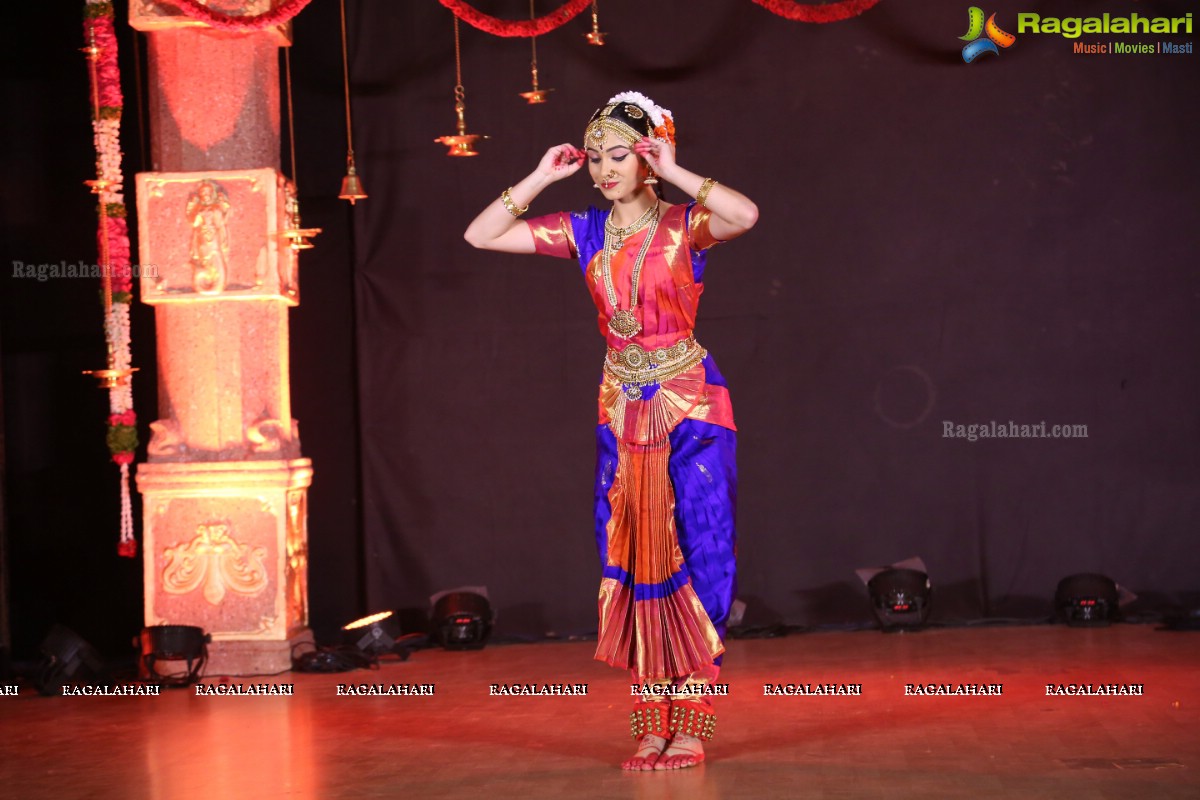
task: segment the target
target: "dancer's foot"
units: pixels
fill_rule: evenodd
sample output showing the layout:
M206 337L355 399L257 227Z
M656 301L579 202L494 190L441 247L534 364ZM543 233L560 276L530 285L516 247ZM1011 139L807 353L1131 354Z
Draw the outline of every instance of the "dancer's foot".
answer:
M676 733L670 743L658 758L653 768L657 770L666 770L686 768L698 765L704 761L705 756L701 740L685 733Z
M652 734L646 734L639 741L638 748L633 757L622 763L622 768L626 770L640 771L653 770L667 744L666 738Z

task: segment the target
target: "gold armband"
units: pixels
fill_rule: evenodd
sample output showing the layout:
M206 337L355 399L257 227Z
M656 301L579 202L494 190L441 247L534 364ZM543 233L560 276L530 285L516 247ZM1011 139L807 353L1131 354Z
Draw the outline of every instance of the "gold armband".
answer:
M518 218L529 210L528 204L523 208L518 208L516 204L510 196L510 187L502 192L500 198L507 211L514 217Z

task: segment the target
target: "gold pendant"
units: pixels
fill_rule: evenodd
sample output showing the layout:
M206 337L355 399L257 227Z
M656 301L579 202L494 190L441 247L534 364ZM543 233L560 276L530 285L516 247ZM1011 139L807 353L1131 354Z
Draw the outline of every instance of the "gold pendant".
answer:
M636 385L632 385L625 388L625 393L628 400L635 401L642 399L642 388Z
M633 337L642 330L642 325L639 320L635 317L631 310L621 309L617 309L607 324L611 332L620 337L626 339Z

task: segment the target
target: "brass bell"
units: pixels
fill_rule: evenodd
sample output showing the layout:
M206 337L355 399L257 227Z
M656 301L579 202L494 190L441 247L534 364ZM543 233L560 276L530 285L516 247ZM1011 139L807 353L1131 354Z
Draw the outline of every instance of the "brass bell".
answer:
M357 200L366 199L368 196L363 188L361 181L356 171L355 165L352 158L348 160L347 174L343 177L339 199L348 200L353 206Z

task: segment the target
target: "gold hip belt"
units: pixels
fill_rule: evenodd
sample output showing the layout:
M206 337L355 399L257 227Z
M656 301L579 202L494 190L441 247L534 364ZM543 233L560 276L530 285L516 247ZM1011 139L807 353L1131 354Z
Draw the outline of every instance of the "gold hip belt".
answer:
M624 385L640 387L664 382L677 376L697 365L706 357L707 353L692 336L670 346L647 350L636 344L630 344L620 350L609 348L604 364L604 372Z

